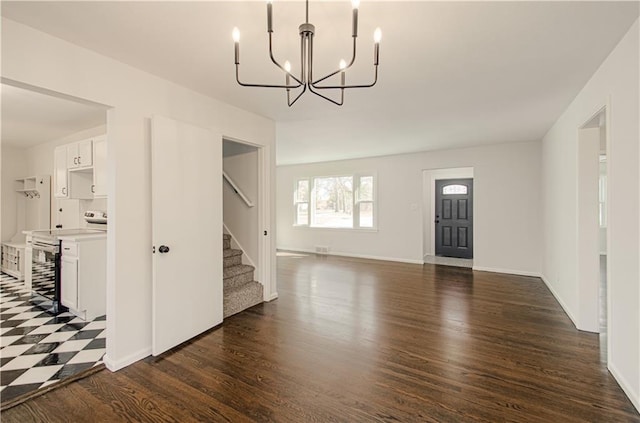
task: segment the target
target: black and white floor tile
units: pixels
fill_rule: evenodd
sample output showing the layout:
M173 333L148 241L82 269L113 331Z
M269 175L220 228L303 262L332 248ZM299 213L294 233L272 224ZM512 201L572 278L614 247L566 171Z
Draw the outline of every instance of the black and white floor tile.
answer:
M69 313L62 313L55 316L43 310L47 308L46 299L32 296L31 292L25 289L23 283L2 272L0 281L0 397L2 402L8 401L18 396L46 386L100 364L106 348L106 319L104 315L92 321L85 321Z

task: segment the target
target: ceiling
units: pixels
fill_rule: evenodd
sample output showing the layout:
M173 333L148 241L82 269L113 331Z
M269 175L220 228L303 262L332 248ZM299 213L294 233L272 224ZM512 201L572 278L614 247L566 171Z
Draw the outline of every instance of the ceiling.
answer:
M64 99L8 85L2 83L0 87L2 108L1 113L2 124L1 141L3 146L10 146L18 148L28 148L46 142L59 139L80 131L106 124L106 111L102 108L94 107Z
M373 32L376 26L382 27L380 78L375 88L346 91L345 105L340 108L307 93L291 109L286 106L285 93L278 90L239 87L234 79L232 28L237 25L241 31L241 77L245 82L284 82L282 75L268 62L265 5L262 1L200 2L3 2L2 15L239 107L276 120L278 164L301 163L508 142L539 141L638 17L638 2L446 2L362 1L359 12L360 25L357 63L348 73L347 82L367 82L372 78ZM316 76L333 70L341 58L350 58L351 2L310 0L310 22L316 26L315 46ZM276 0L273 6L275 57L297 63L299 51L298 25L304 21L304 2Z

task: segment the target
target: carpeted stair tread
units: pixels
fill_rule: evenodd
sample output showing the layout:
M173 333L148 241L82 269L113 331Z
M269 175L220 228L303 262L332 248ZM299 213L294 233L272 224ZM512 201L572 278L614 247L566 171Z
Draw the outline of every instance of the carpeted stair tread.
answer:
M223 234L223 314L224 318L240 312L255 305L263 302L263 285L253 280L255 268L251 266L242 263L243 251L239 249L235 249L231 248L231 236L227 234Z
M239 286L227 289L225 289L223 297L223 315L225 318L258 304L263 302L263 286L258 282L252 281Z
M223 250L223 257L225 258L237 256L243 254L242 250L234 249L227 249Z
M254 271L256 269L250 265L237 265L229 267L223 269L223 278L225 279L240 275Z

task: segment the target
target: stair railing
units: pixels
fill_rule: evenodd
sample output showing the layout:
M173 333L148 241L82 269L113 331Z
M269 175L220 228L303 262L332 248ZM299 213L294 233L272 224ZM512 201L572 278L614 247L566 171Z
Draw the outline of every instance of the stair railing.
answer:
M247 196L244 193L232 179L224 170L223 172L223 178L230 186L234 191L245 203L248 207L254 207L254 206L253 202L249 200Z

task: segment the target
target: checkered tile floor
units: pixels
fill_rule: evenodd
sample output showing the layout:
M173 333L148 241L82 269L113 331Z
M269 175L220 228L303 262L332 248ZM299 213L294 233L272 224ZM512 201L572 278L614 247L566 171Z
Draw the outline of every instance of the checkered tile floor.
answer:
M44 299L32 298L31 293L24 288L23 283L8 275L2 273L0 279L0 400L4 402L23 394L49 385L61 379L75 374L100 364L105 351L105 337L106 317L102 316L89 323L67 312L55 316L44 311L41 307L46 306Z

